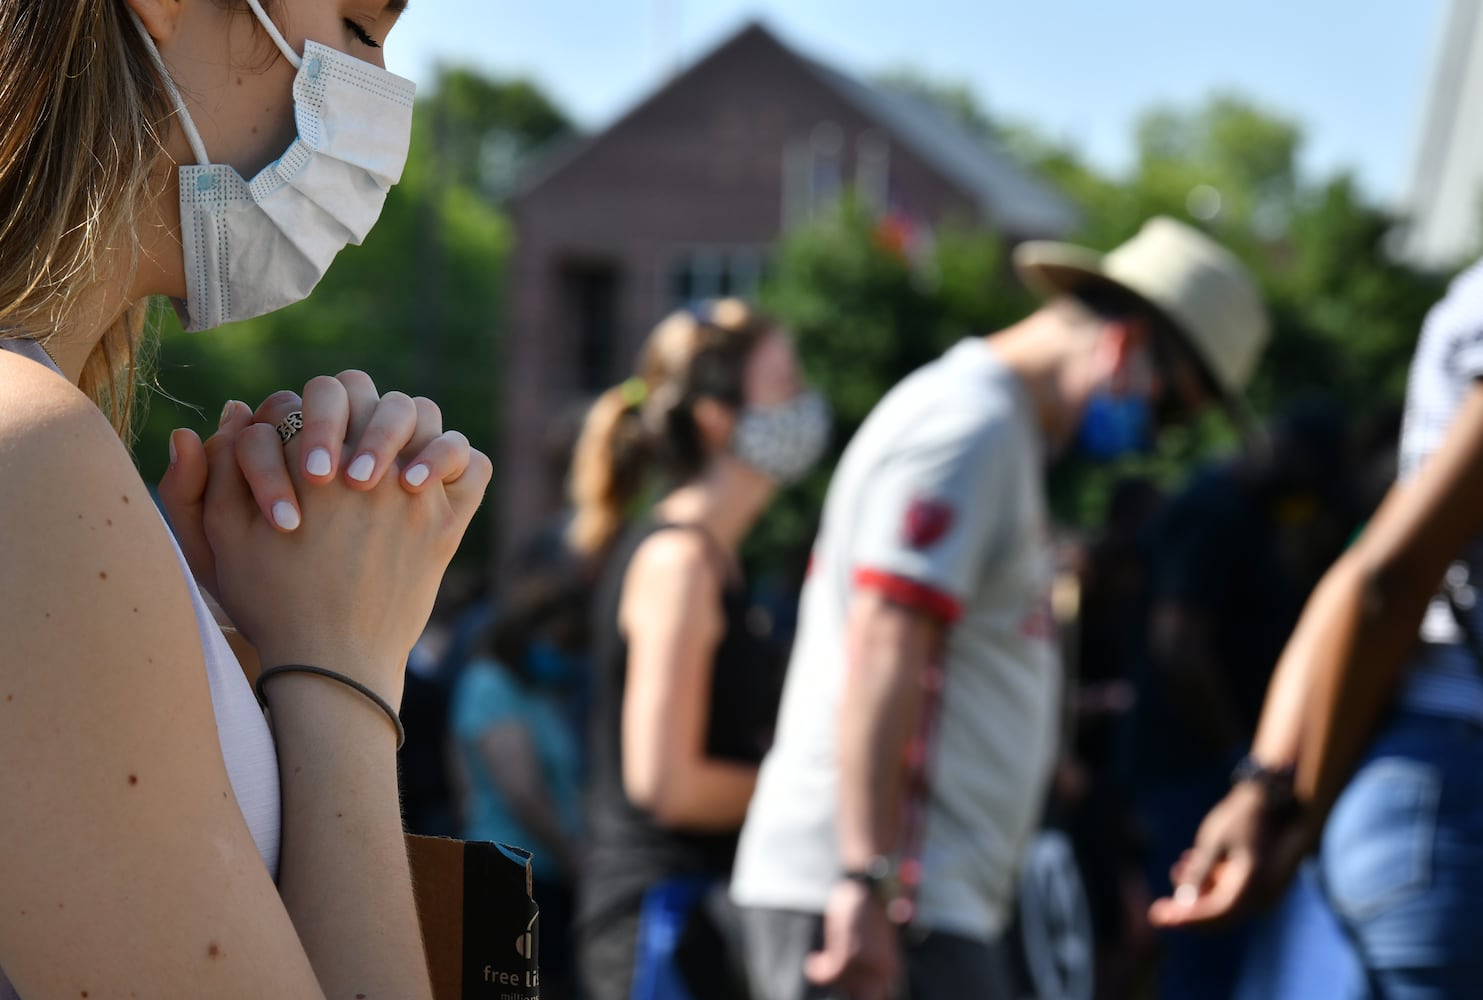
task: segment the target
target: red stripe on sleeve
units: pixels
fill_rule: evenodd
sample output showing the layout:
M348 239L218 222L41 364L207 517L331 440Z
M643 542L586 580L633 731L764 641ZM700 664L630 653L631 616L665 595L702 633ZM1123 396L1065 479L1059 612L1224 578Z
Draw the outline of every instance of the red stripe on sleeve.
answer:
M854 573L854 583L858 587L875 591L891 601L922 612L946 624L953 624L962 616L962 605L956 598L940 590L923 583L883 571L861 567Z

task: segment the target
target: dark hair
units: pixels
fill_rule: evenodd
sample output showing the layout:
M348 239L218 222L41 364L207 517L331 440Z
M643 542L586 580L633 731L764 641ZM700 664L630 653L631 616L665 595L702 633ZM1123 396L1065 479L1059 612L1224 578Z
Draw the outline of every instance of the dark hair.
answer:
M700 473L708 458L694 414L695 403L708 398L739 409L744 401L743 383L746 361L758 343L777 326L772 319L738 299L720 299L674 313L660 323L645 342L636 376L604 392L591 406L576 447L571 474L571 497L576 510L569 537L577 550L590 554L603 550L616 534L626 508L638 495L651 471L660 465L681 482Z
M1105 322L1140 321L1149 328L1150 344L1157 362L1161 367L1168 368L1178 365L1188 366L1198 374L1207 396L1213 399L1225 398L1226 392L1180 326L1158 307L1130 290L1109 280L1090 279L1063 293L1063 297L1087 313Z

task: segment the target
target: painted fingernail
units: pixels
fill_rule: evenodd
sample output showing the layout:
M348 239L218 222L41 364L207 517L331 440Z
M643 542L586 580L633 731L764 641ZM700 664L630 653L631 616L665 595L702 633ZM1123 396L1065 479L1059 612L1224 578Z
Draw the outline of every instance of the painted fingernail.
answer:
M284 500L276 501L272 508L273 517L276 524L285 531L291 531L296 530L300 523L300 515L292 504Z
M375 467L375 460L372 454L362 454L355 459L347 470L347 474L353 481L364 482L368 481Z
M321 447L316 447L310 451L306 459L306 471L312 476L325 476L331 473L331 458L327 450Z
M1199 892L1198 887L1192 884L1185 884L1178 887L1175 892L1174 897L1175 902L1183 906L1189 906L1195 903L1199 897Z
M406 471L405 476L406 482L413 487L421 486L427 479L430 473L429 468L424 464L419 463L413 466Z
M168 439L169 463L172 467L176 465L178 461L178 454L176 445L174 439L174 432L172 432Z

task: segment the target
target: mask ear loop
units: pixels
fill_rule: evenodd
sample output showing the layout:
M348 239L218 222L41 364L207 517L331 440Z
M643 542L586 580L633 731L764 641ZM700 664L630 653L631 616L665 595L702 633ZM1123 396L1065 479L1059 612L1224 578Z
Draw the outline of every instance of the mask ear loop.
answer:
M175 105L177 114L191 150L200 166L210 166L210 161L200 135L187 108L182 96L162 58L154 40L137 14L130 8L129 15L139 32L168 93Z
M302 58L287 42L276 25L266 13L259 0L247 0L248 4L254 12L259 21L286 59L296 70L300 68L302 63Z

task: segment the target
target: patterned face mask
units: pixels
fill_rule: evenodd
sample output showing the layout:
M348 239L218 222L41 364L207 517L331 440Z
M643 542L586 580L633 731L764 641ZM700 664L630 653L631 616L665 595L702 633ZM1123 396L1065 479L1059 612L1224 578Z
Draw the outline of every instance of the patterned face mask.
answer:
M747 407L742 410L731 443L731 450L737 458L782 485L789 485L803 478L818 462L828 445L832 426L832 414L826 401L816 392L806 391L787 403L768 407Z

